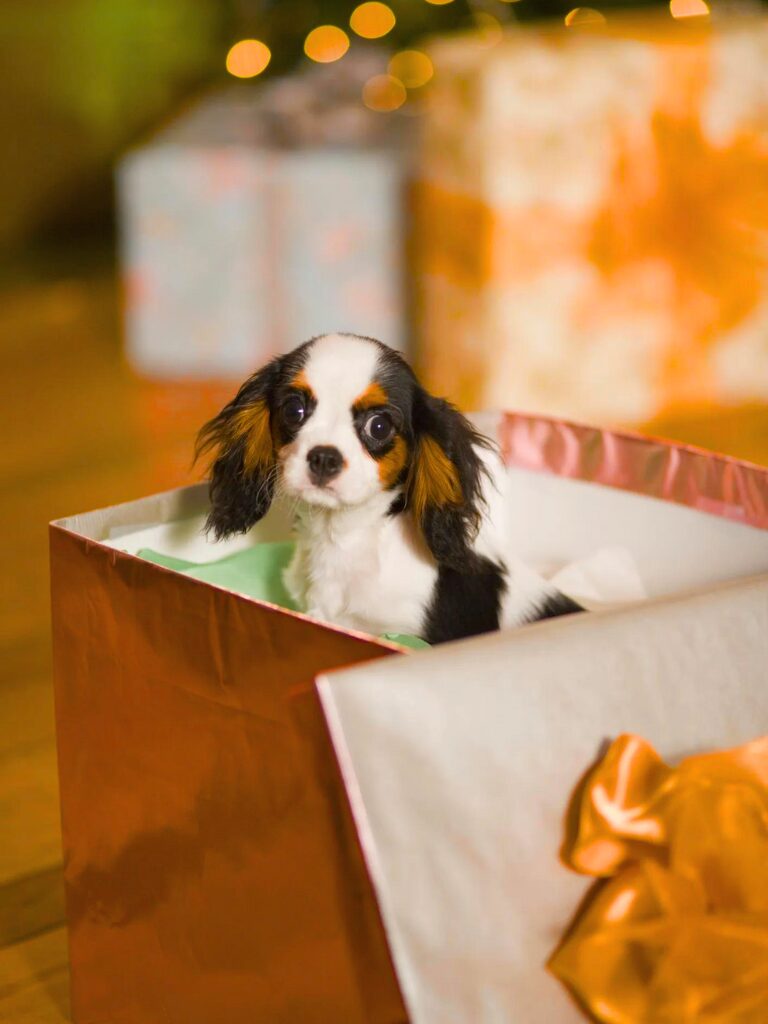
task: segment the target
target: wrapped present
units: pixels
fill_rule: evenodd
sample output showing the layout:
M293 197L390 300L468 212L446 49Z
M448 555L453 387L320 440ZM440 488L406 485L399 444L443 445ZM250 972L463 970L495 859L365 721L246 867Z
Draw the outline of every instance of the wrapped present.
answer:
M273 355L319 333L342 330L380 337L394 347L405 346L405 330L401 278L401 198L404 170L403 152L388 116L366 110L351 87L379 61L356 58L342 76L325 68L262 88L239 87L209 96L145 146L127 155L117 170L127 354L136 369L152 376L241 378Z
M686 447L525 415L484 416L480 426L498 440L509 467L515 543L526 562L556 568L612 544L630 552L648 598L617 609L561 618L417 652L279 607L279 589L244 590L231 572L234 555L266 544L271 566L283 564L290 526L277 506L248 536L214 546L200 533L208 506L205 487L189 488L52 523L51 546L56 708L74 1016L76 1024L160 1022L250 1024L254 1021L434 1022L518 1020L531 1024L567 1024L581 1017L545 965L585 885L556 860L563 812L575 781L608 736L638 731L667 756L743 742L768 729L768 470Z
M761 71L768 54L768 18L635 20L611 16L604 26L517 28L490 50L473 37L436 43L432 53L436 71L418 176L415 245L419 299L417 335L422 370L432 388L452 396L466 407L516 407L607 423L638 423L674 407L768 399L768 124Z

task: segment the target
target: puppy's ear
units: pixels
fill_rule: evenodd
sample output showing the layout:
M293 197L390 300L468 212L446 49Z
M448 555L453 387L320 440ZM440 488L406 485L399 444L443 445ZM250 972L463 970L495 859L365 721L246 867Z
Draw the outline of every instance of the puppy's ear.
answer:
M206 530L212 530L217 540L245 532L265 515L271 505L277 468L275 447L271 429L269 397L278 380L280 360L274 360L244 383L233 400L202 428L198 436L195 459L207 454L213 454L209 488L211 507L206 524Z
M415 396L413 412L414 450L406 486L406 501L429 549L437 562L461 569L467 568L473 560L470 546L479 528L482 512L482 477L485 469L476 449L490 447L490 442L475 430L466 418L449 402L435 398L419 387Z

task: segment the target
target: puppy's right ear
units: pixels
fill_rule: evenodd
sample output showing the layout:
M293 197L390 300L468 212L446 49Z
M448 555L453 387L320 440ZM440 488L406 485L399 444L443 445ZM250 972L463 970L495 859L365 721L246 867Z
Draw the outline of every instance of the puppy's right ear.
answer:
M246 381L233 400L202 428L197 439L195 459L212 453L209 489L211 504L206 526L219 539L247 531L266 514L271 505L277 471L277 461L270 420L270 396L278 380L280 360L276 359Z

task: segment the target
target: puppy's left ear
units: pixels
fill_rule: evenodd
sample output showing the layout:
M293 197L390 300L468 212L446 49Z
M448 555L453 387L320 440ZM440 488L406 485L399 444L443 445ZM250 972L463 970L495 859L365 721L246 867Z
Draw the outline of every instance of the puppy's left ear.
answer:
M213 452L209 489L211 505L205 530L212 530L217 540L245 532L263 517L269 509L272 501L277 465L274 442L271 429L269 396L277 381L280 362L278 358L247 380L232 401L201 429L197 441L195 459Z
M492 446L452 404L443 399L435 398L419 387L415 397L413 412L414 450L406 486L406 502L427 545L437 562L459 569L467 569L473 561L471 546L479 528L482 514L482 479L485 469L477 450Z

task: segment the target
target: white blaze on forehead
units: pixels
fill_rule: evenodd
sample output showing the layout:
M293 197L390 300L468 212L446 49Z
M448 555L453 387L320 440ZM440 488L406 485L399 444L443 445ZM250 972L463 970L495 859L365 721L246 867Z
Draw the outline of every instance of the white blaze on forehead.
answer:
M302 375L314 396L316 403L307 419L284 452L283 481L288 494L314 494L313 502L333 507L358 504L381 492L377 463L364 448L355 428L352 410L354 403L367 389L373 380L380 350L376 344L358 337L334 334L321 337L312 344ZM312 484L306 459L314 446L331 446L337 448L343 459L344 469L322 492L322 500Z
M375 375L379 353L378 346L368 340L352 336L333 334L318 339L311 347L308 360L304 368L303 374L318 403L318 411L325 412L331 406L336 412L349 411L354 403L370 385Z

